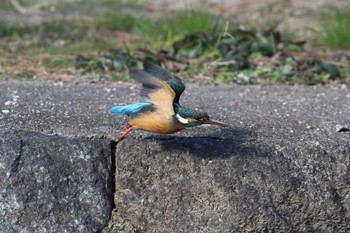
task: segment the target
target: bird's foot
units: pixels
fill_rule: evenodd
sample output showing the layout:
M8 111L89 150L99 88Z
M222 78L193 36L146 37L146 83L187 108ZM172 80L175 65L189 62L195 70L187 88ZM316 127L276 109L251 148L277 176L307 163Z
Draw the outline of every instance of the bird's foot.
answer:
M131 127L132 129L132 125L128 124L125 128L125 130L129 130ZM130 130L130 131L131 131L132 130Z
M133 129L132 125L127 125L125 128L125 132L119 137L119 141L125 138L127 134L133 130L134 128Z

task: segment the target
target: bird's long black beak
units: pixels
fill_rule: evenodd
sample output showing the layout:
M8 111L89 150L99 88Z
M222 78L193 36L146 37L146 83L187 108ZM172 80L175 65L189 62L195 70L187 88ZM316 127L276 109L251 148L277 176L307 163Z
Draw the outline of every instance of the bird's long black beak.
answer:
M201 123L203 124L212 125L224 127L230 127L229 125L223 122L215 120L209 119L211 120L208 120Z

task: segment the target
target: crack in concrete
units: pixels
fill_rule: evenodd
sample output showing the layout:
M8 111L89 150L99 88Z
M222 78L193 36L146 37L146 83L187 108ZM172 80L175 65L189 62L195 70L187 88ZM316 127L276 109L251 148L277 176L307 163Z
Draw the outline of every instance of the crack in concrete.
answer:
M111 209L110 215L108 220L105 226L101 228L100 232L104 231L103 230L108 228L110 221L112 221L113 213L116 207L115 204L115 199L116 187L115 183L116 169L116 154L117 142L113 140L110 141L110 145L111 155L110 153L111 159L111 167L109 172L109 176L107 182L107 186L110 186L111 192L110 203L112 208Z
M116 192L115 182L116 168L116 149L117 143L116 143L113 141L110 142L111 154L111 166L110 177L108 182L111 182L112 198L112 211L115 208L114 195Z
M11 172L10 176L14 173L18 171L18 166L19 168L20 161L22 157L23 151L24 143L21 139L20 141L20 149L19 154L15 159L11 166Z

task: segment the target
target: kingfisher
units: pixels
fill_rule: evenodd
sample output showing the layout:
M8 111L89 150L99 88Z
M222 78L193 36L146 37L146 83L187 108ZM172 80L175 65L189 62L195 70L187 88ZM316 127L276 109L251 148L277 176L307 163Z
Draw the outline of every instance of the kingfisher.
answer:
M113 106L111 109L111 114L126 115L130 118L130 123L125 127L125 131L118 139L123 139L130 132L134 129L163 134L171 134L189 127L204 125L227 126L229 125L216 120L210 119L208 114L202 111L189 108L180 105L179 100L185 88L184 84L180 78L174 74L151 62L145 61L143 65L144 70L135 69L131 68L129 71L131 77L136 81L142 83L141 92L140 96L144 98L145 102L137 103L124 106Z

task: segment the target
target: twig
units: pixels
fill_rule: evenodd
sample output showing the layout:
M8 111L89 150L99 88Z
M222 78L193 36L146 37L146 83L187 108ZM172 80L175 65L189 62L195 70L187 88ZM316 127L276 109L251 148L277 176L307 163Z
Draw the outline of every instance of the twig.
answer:
M222 66L234 64L238 63L234 60L229 60L231 61L224 61L222 62L214 61L209 64L209 66Z
M229 26L229 22L227 21L225 26L225 30L224 31L223 36L228 36L232 39L234 39L234 38L231 34L227 32Z
M225 25L225 27L224 32L220 33L220 34L216 42L215 47L216 49L218 46L220 41L223 36L228 36L233 39L235 38L231 35L231 34L227 32L229 26L229 22L227 21Z

